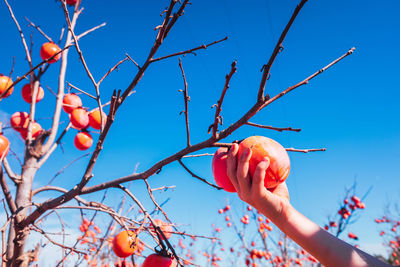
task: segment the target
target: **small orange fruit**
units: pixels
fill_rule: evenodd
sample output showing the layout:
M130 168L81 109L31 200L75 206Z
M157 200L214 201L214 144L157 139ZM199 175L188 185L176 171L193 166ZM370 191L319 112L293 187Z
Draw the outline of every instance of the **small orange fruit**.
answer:
M69 93L71 94L66 94L63 99L63 109L66 113L70 114L74 109L82 106L82 102L80 97L77 95L73 93Z
M136 249L136 244L138 241L136 234L132 231L128 231L124 230L126 231L122 231L114 237L112 245L113 250L115 254L119 257L125 258L128 257L134 253Z
M28 103L32 103L32 99L33 85L31 87L31 84L27 84L23 86L21 93L24 100ZM42 100L44 96L44 92L43 88L39 86L36 96L36 103Z
M29 114L25 112L16 112L11 116L10 123L13 129L19 132L24 129L27 129L29 122Z
M77 108L73 110L70 115L70 121L73 127L79 130L81 130L87 128L89 124L89 120L88 113L85 109L81 108Z
M87 132L78 132L74 139L74 143L77 149L81 150L85 150L91 147L93 143L93 139L89 133Z
M8 153L10 144L8 139L2 134L0 134L0 161L4 159L4 158L7 154Z
M101 121L100 110L98 109L95 110L89 113L89 124L92 128L97 129L101 129ZM104 112L102 113L103 125L105 125L107 119L107 115Z
M13 83L12 79L8 77L1 74L0 75L0 96L4 94L3 98L10 96L12 94L14 87L12 87L5 93L8 88L13 84Z
M39 123L35 122L33 122L32 125L32 139L34 139L39 136L39 135L42 131L43 130ZM21 137L25 140L27 139L27 136L28 128L24 128L20 130Z
M48 42L43 44L40 51L40 55L42 59L42 60L46 60L54 56L56 53L57 55L52 59L47 62L49 63L54 63L58 61L61 57L61 53L57 54L57 53L61 51L61 50L59 47L59 46L52 42Z

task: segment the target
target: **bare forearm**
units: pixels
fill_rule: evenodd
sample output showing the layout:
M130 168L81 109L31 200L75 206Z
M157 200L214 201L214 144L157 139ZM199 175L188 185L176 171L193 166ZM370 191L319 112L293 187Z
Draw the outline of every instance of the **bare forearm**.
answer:
M287 208L287 217L281 218L277 217L273 222L293 240L321 262L325 266L361 267L370 266L389 266L372 256L337 238L321 228L296 210L290 205Z

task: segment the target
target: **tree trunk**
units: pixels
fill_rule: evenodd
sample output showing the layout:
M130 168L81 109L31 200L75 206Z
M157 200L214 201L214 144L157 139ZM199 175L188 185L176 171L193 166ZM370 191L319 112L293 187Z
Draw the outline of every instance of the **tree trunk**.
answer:
M29 266L30 256L24 254L24 250L29 234L28 228L18 228L18 223L26 217L26 214L32 199L32 186L33 180L37 170L36 168L37 158L27 155L24 164L21 175L22 182L18 184L15 199L17 210L24 206L23 210L19 211L13 222L11 225L9 233L9 238L13 238L13 242L7 249L7 255L11 260L7 265L15 267L18 266L22 267Z

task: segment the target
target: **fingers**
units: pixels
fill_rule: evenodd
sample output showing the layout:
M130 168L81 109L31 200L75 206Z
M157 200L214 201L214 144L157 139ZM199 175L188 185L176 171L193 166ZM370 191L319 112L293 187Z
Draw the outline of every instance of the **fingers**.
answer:
M264 160L259 163L256 167L252 183L252 189L256 191L256 192L260 194L264 191L265 191L264 182L266 171L268 168L270 163L270 159L267 157L265 157Z
M251 149L247 148L246 148L238 160L237 168L236 173L240 190L241 192L246 194L246 193L250 191L251 183L249 173L249 161L251 157Z
M237 164L237 160L236 158L238 150L238 146L235 142L231 147L228 152L227 161L227 174L236 190L238 190L238 182L236 174Z

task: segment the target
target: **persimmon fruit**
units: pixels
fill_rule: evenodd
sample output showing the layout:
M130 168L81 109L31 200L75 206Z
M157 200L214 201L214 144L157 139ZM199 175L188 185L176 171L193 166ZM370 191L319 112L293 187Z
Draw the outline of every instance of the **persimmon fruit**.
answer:
M142 265L142 267L176 267L177 265L176 261L172 258L164 256L157 254L150 254L152 255L147 256L145 260Z
M89 120L88 113L85 109L81 108L77 108L73 110L70 115L70 121L73 127L79 130L81 130L87 128L89 124Z
M4 158L8 153L10 144L8 139L1 133L0 134L0 161L4 159Z
M14 87L11 87L7 92L6 94L6 91L13 83L12 79L4 75L0 74L0 97L2 94L3 96L3 98L10 96L12 94ZM4 92L5 94L4 95L3 94Z
M53 58L47 62L49 63L54 63L58 61L61 57L61 53L58 54L57 53L61 51L61 50L58 45L52 42L47 42L43 44L40 51L40 55L42 59L43 60L47 60L57 54L54 58Z
M128 257L133 254L136 250L136 244L138 240L136 235L133 231L129 230L124 230L119 233L113 238L112 247L115 254L119 257L124 258Z
M80 132L78 133L77 133L74 139L74 143L76 148L80 150L85 150L89 149L92 145L93 143L93 139L91 135L87 132Z
M105 125L107 117L107 116L103 111L101 117L100 114L100 110L98 109L95 110L89 113L89 125L93 128L98 130L101 129L101 118L102 116L103 121L103 125Z
M212 169L214 178L217 185L222 188L226 191L231 193L236 192L236 190L227 174L227 154L228 156L227 148L221 147L215 153L213 157L212 164Z
M29 114L26 112L16 112L11 116L10 123L13 129L19 132L23 130L23 129L27 129L29 122Z
M42 131L43 130L40 124L36 122L33 122L32 125L32 139L34 139L39 136L39 135ZM21 137L25 140L27 139L27 136L28 128L24 128L20 130Z
M32 103L32 98L33 88L33 84L31 87L31 84L27 84L22 87L21 95L22 93L22 98L28 103ZM42 100L44 96L44 92L43 88L39 86L36 96L36 103Z
M251 178L254 175L256 167L265 157L268 157L270 161L269 167L267 168L265 177L264 184L266 188L274 188L281 183L285 181L289 174L290 170L290 160L288 155L284 147L274 140L266 137L260 136L251 136L242 141L239 145L238 155L237 158L239 159L244 151L248 148L252 151L251 157L249 163L249 171Z
M82 106L82 102L80 97L77 95L73 93L69 93L71 94L66 94L63 99L63 110L67 113L69 114L75 109Z

